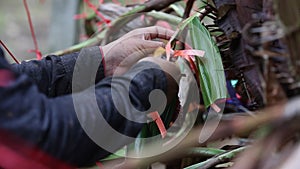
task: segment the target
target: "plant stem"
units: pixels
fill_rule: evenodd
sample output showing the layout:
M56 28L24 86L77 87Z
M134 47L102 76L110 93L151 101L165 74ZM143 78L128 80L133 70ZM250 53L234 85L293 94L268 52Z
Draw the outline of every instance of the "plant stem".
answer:
M246 147L241 147L227 152L218 156L211 158L207 160L193 165L185 168L183 169L207 169L216 165L220 163L228 161L234 158L238 154L242 151L246 149Z
M62 50L52 53L51 54L59 56L70 53L78 51L83 48L86 47L94 45L101 41L104 37L107 31L108 30L103 30L103 31L96 35L96 36L85 41L70 47L71 48L69 48Z
M196 148L191 148L187 150L187 156L205 157L210 157L221 154L226 152L225 150L213 148L199 147L194 147Z
M188 0L184 13L183 18L184 19L188 18L193 7L193 5L195 1L196 0Z
M102 44L106 44L108 41L107 37L108 38L110 34L119 29L124 25L144 13L148 12L150 16L156 17L163 20L169 21L175 24L176 22L176 24L180 22L179 17L174 16L173 15L171 19L171 15L161 12L156 12L151 10L160 10L165 8L171 4L180 0L169 0L165 1L157 0L154 1L149 1L146 3L142 5L136 7L121 16L117 19L112 22L110 27L106 27L94 37L91 38L85 41L75 45L69 48L65 49L56 52L50 53L52 54L60 56L69 53L75 52L85 47L94 45L102 41ZM157 14L157 16L153 15ZM159 18L159 16L161 17L163 18Z
M153 18L166 21L175 25L177 25L181 22L181 18L174 15L169 14L162 12L153 11L149 12L145 15L149 16L153 17Z

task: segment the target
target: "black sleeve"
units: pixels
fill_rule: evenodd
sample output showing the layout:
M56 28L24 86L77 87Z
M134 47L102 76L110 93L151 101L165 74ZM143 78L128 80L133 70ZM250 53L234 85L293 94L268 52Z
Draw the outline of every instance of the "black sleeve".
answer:
M26 74L37 86L40 92L44 93L49 97L54 97L71 93L71 88L73 72L75 64L79 54L79 51L74 53L68 54L58 57L60 56L51 55L46 57L39 61L38 60L34 60L26 62L25 61L20 64L12 64L11 66L14 72L21 74ZM87 69L89 66L88 64L99 60L99 57L103 62L102 57L102 52L98 46L93 47L85 48L80 51L85 54L85 65L82 64L81 65L84 70L86 65ZM98 82L104 78L104 67L101 61L97 74L95 81Z
M98 134L98 138L112 144L115 150L129 143L130 140L123 138L115 138L107 136L107 131L104 124L96 119L100 115L91 107L96 107L92 104L94 100L102 115L108 124L117 131L128 136L136 137L144 124L135 122L124 117L142 120L146 118L146 113L138 113L148 109L150 105L148 99L150 92L154 89L160 89L166 93L166 78L164 72L153 67L157 66L152 63L141 62L137 64L123 76L115 77L107 77L95 85L83 91L70 95L66 95L54 98L49 98L44 94L40 92L38 88L27 75L16 75L14 81L6 85L0 86L0 128L16 135L36 145L44 151L57 158L71 164L78 166L85 166L94 164L96 160L106 157L110 153L97 145L86 133L81 125L83 123L88 124L93 134ZM4 59L0 57L0 70L1 64L5 63ZM126 94L128 94L130 99L127 99ZM149 69L143 70L151 65ZM130 84L128 89L126 85ZM81 124L78 119L82 122Z

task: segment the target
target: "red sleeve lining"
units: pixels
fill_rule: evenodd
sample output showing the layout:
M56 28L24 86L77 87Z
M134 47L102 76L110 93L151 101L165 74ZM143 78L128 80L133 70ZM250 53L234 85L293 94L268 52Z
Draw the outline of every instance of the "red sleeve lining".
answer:
M104 76L106 76L106 66L104 56L103 50L101 46L99 46L100 52L102 56L102 62L104 70L103 69L104 73Z

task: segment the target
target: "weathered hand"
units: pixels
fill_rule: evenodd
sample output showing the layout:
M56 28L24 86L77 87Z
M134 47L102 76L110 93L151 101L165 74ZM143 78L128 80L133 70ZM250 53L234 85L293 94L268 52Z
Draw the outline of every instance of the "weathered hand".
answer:
M117 40L106 45L102 47L105 63L105 75L107 76L116 75L120 75L124 74L128 69L138 61L143 58L154 52L158 47L163 47L166 45L162 42L154 39L162 39L169 40L175 31L156 26L152 27L142 28L134 30L126 34Z

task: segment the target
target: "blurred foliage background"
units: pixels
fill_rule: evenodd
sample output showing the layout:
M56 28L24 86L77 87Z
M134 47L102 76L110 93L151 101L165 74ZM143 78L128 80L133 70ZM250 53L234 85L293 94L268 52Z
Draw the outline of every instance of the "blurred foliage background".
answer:
M26 51L33 48L33 43L29 27L25 9L22 0L2 0L0 3L0 38L20 61L23 60L30 59L35 57L35 53L29 53ZM29 0L28 3L30 9L31 15L35 28L37 40L41 51L46 52L48 51L49 39L49 28L51 24L51 8L52 10L51 0L42 1L38 0ZM10 57L6 58L12 61Z
M83 25L80 20L75 20L73 16L80 13L80 6L82 2L81 0L27 0L28 4L39 48L43 55L55 51L69 47L77 43L81 40L83 40L79 33L82 29ZM30 53L27 51L34 48L34 47L24 5L22 0L4 0L0 2L0 38L17 58L19 61L31 59L35 58L35 53ZM129 5L135 3L141 2L144 0L121 0L120 3ZM94 4L98 4L99 0L90 0ZM107 0L103 2L113 2L116 0ZM8 57L7 58L10 62L14 61L9 57Z

